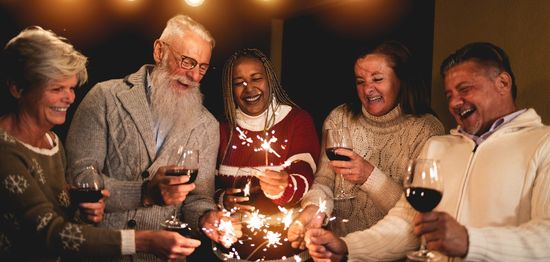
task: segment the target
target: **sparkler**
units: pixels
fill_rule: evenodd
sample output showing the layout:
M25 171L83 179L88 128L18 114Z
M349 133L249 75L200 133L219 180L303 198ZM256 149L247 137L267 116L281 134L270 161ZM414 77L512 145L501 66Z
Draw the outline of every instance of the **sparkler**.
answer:
M321 199L319 199L319 207L316 213L317 214L325 212L327 208L326 205L326 201Z
M281 221L284 225L284 228L285 230L288 229L293 222L292 216L293 214L293 210L290 210L290 211L283 207L278 206L278 209L284 214L285 214Z
M265 237L264 235L264 239L266 239L267 247L273 246L275 247L282 244L280 241L281 236L282 234L277 232L269 231L268 231L266 235Z
M249 260L259 250L282 245L282 233L268 230L271 225L283 225L285 230L289 228L293 221L293 210L288 210L282 207L278 207L282 214L281 216L268 216L259 213L259 210L248 212L243 215L243 222L250 231L255 235L260 232L264 234L263 238L265 241L258 245L252 244L250 245L256 248L252 251L245 260ZM254 152L264 151L265 168L274 164L269 162L269 154L272 154L278 158L281 158L281 154L276 150L286 150L287 146L288 140L279 141L275 134L275 130L266 131L263 135L257 135L254 137L249 137L246 130L236 127L236 131L240 141L240 146L253 147ZM242 191L244 196L250 196L251 180L249 179ZM251 168L259 171L247 175L258 176L265 175L261 167L255 168ZM222 242L224 246L229 243L231 245L235 242L230 242L232 236L224 236L225 244ZM237 242L243 244L252 239L250 235L248 238L240 238ZM229 228L229 233L232 225L228 224L223 225L220 223L219 227L224 229ZM239 255L233 247L231 254L228 254L231 258ZM291 161L284 161L281 166L283 168L290 166ZM294 260L300 262L301 258L298 256L294 256ZM232 146L233 150L237 148L238 144ZM254 147L258 143L260 147ZM285 237L284 241L288 241Z
M264 151L265 155L265 166L269 166L269 162L268 157L269 153L273 154L279 158L282 156L276 151L272 148L271 144L275 143L279 140L275 135L275 130L271 130L270 132L266 131L264 134L265 138L258 135L256 137L260 143L260 147L254 148L254 152ZM247 136L245 131L244 131L238 127L235 128L238 133L238 137L241 141L241 145L249 146L255 143L252 138ZM283 150L286 149L286 144L289 142L286 138L280 146ZM236 149L236 145L231 148Z
M268 248L271 246L277 247L279 245L283 245L280 241L281 237L281 233L271 231L267 231L265 237L264 235L264 239L266 239L266 241L256 247L250 254L246 259L247 260L248 260L259 250L264 246Z
M249 179L243 190L243 194L245 197L250 196L250 190L251 180Z
M259 230L266 225L266 216L262 214L259 214L259 210L255 210L257 211L252 212L248 218L247 220L246 218L247 228L249 228L253 233L255 230Z

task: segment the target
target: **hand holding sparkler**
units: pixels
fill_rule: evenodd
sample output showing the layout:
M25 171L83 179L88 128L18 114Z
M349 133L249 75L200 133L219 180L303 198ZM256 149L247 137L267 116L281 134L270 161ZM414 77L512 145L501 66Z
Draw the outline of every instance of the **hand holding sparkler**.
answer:
M225 188L223 196L223 204L225 209L233 213L237 211L248 211L250 212L255 210L255 207L251 205L247 205L249 203L252 191L259 191L259 186L252 186L258 183L253 183L251 178L247 179L241 179L237 184L233 185L239 188ZM253 187L258 188L258 189L253 189Z
M310 254L314 261L331 261L335 262L339 261L343 261L344 256L348 253L347 246L345 242L333 233L324 229L319 228L315 229L311 229L306 232L305 239L306 245L308 249Z
M292 247L295 248L305 249L306 245L304 239L306 231L310 229L321 228L326 215L324 212L324 207L320 207L315 205L308 205L305 209L301 211L297 218L290 226L288 230L287 237L290 242Z
M269 197L272 196L279 196L283 194L285 189L288 185L289 175L286 171L283 170L279 172L271 170L266 170L262 173L256 173L256 176L260 182L260 186L265 195Z
M200 218L200 222L202 230L210 239L227 247L231 246L235 241L242 236L241 226L239 222L229 216L229 213L224 213L223 211L219 211L211 210L206 213Z

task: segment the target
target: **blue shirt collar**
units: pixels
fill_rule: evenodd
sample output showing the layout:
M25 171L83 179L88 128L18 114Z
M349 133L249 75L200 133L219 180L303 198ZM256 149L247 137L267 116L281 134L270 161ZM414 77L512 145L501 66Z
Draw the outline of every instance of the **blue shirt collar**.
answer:
M498 119L493 123L488 131L478 136L467 133L462 127L459 127L459 132L472 139L476 144L476 145L480 145L483 142L491 135L504 125L510 122L518 116L528 110L526 109L522 109L504 116Z

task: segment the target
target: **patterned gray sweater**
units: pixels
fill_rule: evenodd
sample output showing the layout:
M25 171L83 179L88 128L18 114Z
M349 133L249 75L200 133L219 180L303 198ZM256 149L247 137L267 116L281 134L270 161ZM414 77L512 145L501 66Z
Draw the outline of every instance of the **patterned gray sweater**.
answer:
M187 197L181 209L184 221L190 224L194 229L198 229L198 218L205 212L216 208L213 198L214 188L215 164L219 142L219 123L203 106L200 116L183 129L173 130L167 136L161 148L157 152L151 111L147 101L146 90L146 75L151 66L146 64L138 71L122 79L117 79L99 83L92 88L79 106L72 121L66 141L67 155L69 168L79 169L91 164L96 164L105 178L105 187L111 192L111 196L107 199L105 219L100 223L101 227L120 229L128 228L130 219L135 221L135 229L160 229L160 223L173 214L175 206L161 206L143 207L141 200L141 186L144 179L149 179L159 167L169 164L170 155L175 155L178 145L200 149L200 165L195 189ZM138 254L133 257L114 257L113 261L157 261L153 255ZM145 170L149 173L149 177L143 176Z

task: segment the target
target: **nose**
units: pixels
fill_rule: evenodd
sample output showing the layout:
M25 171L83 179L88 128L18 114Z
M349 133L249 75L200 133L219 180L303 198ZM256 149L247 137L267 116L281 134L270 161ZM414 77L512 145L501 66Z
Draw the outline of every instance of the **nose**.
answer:
M75 94L74 89L68 88L67 88L64 93L64 95L62 99L62 101L66 103L71 104L74 102L75 98Z
M464 104L463 99L459 96L451 96L448 100L448 106L451 111L458 108Z
M370 95L374 93L376 90L375 85L371 83L366 83L364 89L364 91L366 95Z
M192 69L188 70L186 75L192 80L196 82L200 82L202 80L203 76L199 71L199 67L197 66Z

